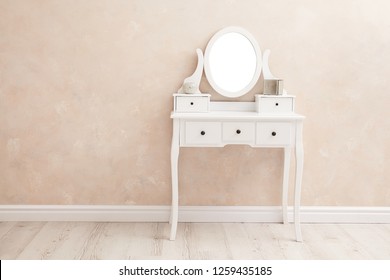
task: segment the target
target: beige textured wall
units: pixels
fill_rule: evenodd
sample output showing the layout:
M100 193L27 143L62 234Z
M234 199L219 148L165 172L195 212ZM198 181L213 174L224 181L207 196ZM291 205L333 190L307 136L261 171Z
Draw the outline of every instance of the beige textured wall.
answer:
M270 65L275 74L285 79L286 88L297 97L297 111L307 116L304 127L305 166L302 201L304 205L390 206L390 109L390 32L389 1L361 0L328 1L210 0L99 0L58 1L0 0L0 204L170 204L170 175L169 160L172 125L169 115L172 108L172 94L195 68L197 47L204 49L210 37L221 28L235 24L248 29L257 39L262 49L271 48ZM280 150L254 149L244 146L229 146L222 149L182 149L180 163L181 204L190 205L277 205L280 201L282 154ZM250 100L261 88L261 83L243 100ZM210 91L208 83L203 80L201 90ZM216 93L212 93L213 100L223 100Z

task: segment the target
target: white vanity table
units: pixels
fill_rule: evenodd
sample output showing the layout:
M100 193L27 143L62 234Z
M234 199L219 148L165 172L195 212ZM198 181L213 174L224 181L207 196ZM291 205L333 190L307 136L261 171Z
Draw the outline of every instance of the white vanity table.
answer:
M287 223L288 190L291 150L295 149L295 180L294 217L296 240L302 241L299 210L303 165L302 129L304 116L294 113L295 97L286 94L276 95L256 95L256 102L211 102L209 94L203 94L198 91L200 77L199 73L203 67L203 58L198 50L198 66L193 76L186 79L190 86L183 84L182 92L184 88L197 91L191 94L183 93L174 94L174 111L170 114L173 121L173 129L171 153L172 193L172 203L170 220L171 226L170 240L175 240L178 220L179 193L178 178L178 162L180 147L222 147L233 144L237 145L248 145L254 148L284 148L284 161L282 201L283 221ZM252 36L246 31L237 27L230 27L222 30L214 35L206 49L204 66L206 75L212 87L219 93L228 97L237 97L246 93L256 84L263 66L263 74L265 78L271 75L268 66L268 55L267 64L262 66L260 49ZM254 63L251 67L250 78L243 81L234 90L230 90L219 81L214 80L216 68L211 64L216 62L211 59L210 55L217 50L217 46L232 34L240 39L245 39L244 43L252 45ZM237 73L227 73L235 77ZM224 69L229 68L225 64Z

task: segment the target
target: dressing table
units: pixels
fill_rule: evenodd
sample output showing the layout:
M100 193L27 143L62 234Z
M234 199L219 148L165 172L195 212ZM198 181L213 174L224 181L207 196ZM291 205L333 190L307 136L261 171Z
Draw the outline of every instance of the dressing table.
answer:
M248 145L254 148L284 148L284 163L282 193L282 202L283 222L287 224L288 188L291 152L295 150L295 176L294 217L296 240L302 241L299 212L303 166L303 155L302 132L304 116L295 113L295 96L289 95L284 91L273 94L256 94L254 102L216 101L210 101L210 95L199 92L199 85L203 69L210 84L215 91L226 97L235 98L247 93L254 87L258 80L262 70L265 82L281 81L272 75L268 65L269 49L262 56L260 49L254 37L247 30L237 27L227 27L216 33L209 42L206 48L204 58L201 50L197 48L198 60L198 65L193 75L185 79L182 87L174 96L174 109L171 115L173 122L173 130L171 152L172 202L170 219L171 227L170 240L175 240L178 220L179 193L178 178L178 163L180 147L223 147L227 145Z

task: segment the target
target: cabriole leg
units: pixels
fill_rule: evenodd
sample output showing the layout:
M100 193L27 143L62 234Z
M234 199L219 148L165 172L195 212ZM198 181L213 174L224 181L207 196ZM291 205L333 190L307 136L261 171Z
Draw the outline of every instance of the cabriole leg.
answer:
M171 156L171 169L172 191L172 201L170 218L171 230L170 236L170 240L175 240L176 236L177 227L178 219L178 169L179 145L179 120L173 119L173 133L172 137Z

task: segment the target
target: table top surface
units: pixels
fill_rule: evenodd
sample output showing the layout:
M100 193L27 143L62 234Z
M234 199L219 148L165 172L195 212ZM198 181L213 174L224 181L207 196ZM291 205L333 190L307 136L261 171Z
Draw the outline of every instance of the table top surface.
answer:
M171 119L185 119L208 120L254 120L283 121L287 121L304 120L305 116L298 114L294 113L276 114L263 114L255 112L239 111L209 111L211 112L201 113L175 112L171 112Z

